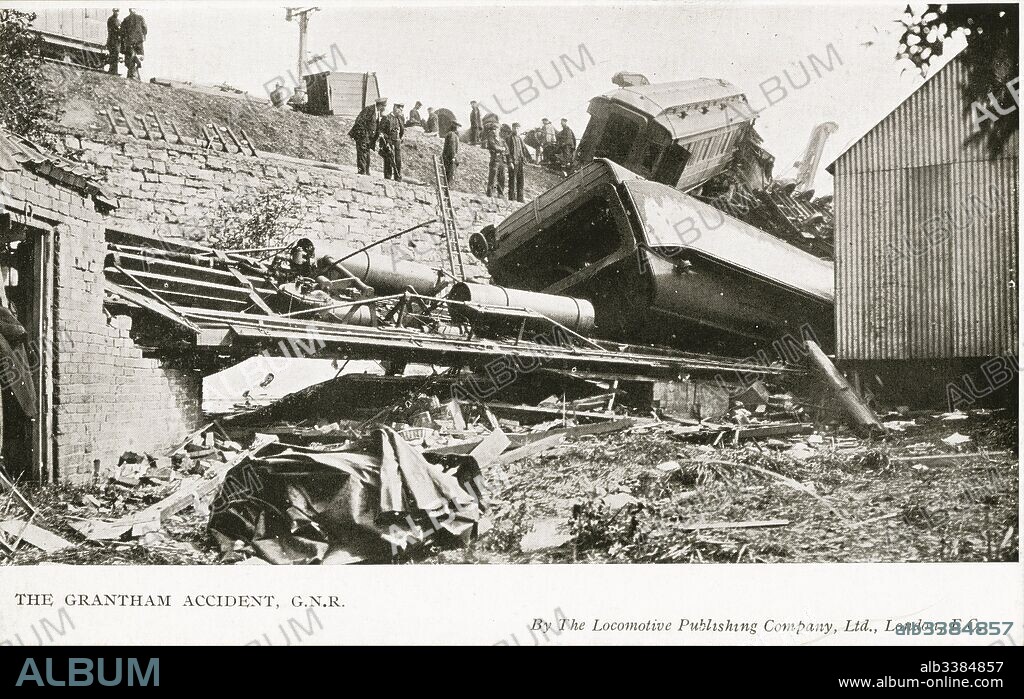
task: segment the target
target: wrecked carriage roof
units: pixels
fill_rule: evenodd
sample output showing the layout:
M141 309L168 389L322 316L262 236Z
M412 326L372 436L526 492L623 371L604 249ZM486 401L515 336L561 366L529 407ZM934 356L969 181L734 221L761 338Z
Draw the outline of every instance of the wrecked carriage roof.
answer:
M782 240L671 187L639 178L624 181L624 186L643 225L642 234L648 246L686 249L715 260L727 266L744 271L831 303L834 299L834 267L832 263L814 256Z
M653 118L667 129L674 139L743 121L752 121L757 115L749 105L743 92L736 86L722 79L700 78L690 80L631 86L611 91L595 99L618 102Z

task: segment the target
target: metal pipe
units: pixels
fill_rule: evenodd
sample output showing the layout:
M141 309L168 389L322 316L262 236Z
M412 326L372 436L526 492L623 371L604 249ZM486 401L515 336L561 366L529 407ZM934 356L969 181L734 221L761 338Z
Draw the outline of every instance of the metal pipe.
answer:
M438 271L422 264L405 260L394 260L389 256L372 254L364 250L347 254L342 258L335 258L329 255L322 256L319 262L320 274L331 280L341 278L347 274L355 277L375 290L384 293L400 293L411 287L418 293L428 295L436 293L443 285L442 277Z
M448 298L454 301L511 309L524 308L570 330L574 333L586 334L592 331L595 325L595 313L593 305L587 300L489 285L461 282L453 287ZM475 311L465 308L456 313L453 308L453 319L458 320L460 316L469 320ZM476 309L477 314L487 316L486 309Z

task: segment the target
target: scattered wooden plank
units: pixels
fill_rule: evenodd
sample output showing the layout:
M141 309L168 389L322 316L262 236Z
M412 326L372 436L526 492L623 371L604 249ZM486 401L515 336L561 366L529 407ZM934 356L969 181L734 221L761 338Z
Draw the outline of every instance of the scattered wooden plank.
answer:
M98 520L85 520L81 521L69 521L67 524L80 533L82 536L91 541L112 540L121 539L128 531L132 529L133 524L129 521L128 522L122 521L109 522Z
M455 430L460 432L465 431L467 427L460 403L457 399L452 399L447 405L447 409L453 421Z
M823 380L825 384L836 398L848 416L850 426L856 431L862 434L866 434L872 431L884 432L886 431L873 411L861 398L816 343L810 340L806 340L805 345L809 362L812 368Z
M488 403L487 407L499 416L515 419L532 417L541 420L548 420L554 418L570 417L604 421L613 421L617 416L613 414L565 409L561 407L550 407L506 404L502 403Z
M495 429L486 436L481 441L468 455L476 462L477 466L481 468L493 462L511 443L509 439L503 431L499 429Z
M748 469L773 478L794 489L807 494L816 499L827 507L831 511L847 526L851 524L850 520L837 508L816 492L804 484L771 470L754 465L734 461L722 460L708 460L704 463L711 463Z
M492 466L505 466L540 454L546 451L562 444L566 438L564 434L557 434L505 452L492 461Z
M582 425L566 428L559 428L541 432L509 435L513 444L518 447L555 435L563 435L568 438L590 435L604 434L627 429L641 423L635 418L628 417L615 420L586 425Z
M705 530L712 529L718 530L725 529L748 528L762 528L788 526L791 522L784 519L779 519L775 520L751 521L731 522L723 521L704 523L696 523L683 525L677 528L687 531Z
M743 426L738 429L738 436L740 440L747 439L762 439L772 437L781 437L795 435L812 434L814 431L814 426L809 423L782 423L760 426Z
M969 452L950 454L896 456L888 458L891 463L913 465L918 464L932 467L951 466L975 459L983 461L987 464L993 457L1007 456L1010 452L1004 451L998 452Z
M31 503L18 489L12 481L8 478L4 472L0 468L0 485L10 492L13 497L32 518L37 514L37 511Z
M75 546L72 543L47 530L21 519L0 522L0 531L17 538L20 536L21 540L46 552L50 553Z

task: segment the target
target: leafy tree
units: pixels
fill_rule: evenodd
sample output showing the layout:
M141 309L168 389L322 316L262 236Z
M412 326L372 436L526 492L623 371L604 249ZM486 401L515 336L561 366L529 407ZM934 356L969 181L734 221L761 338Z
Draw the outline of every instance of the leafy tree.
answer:
M52 140L46 128L47 122L56 116L56 98L46 91L40 36L29 28L37 15L8 9L0 9L0 126L16 134L49 144Z
M280 184L265 190L251 190L219 201L208 226L208 232L203 242L214 247L225 249L239 249L269 247L288 244L302 223L309 194L302 186Z
M966 80L961 87L965 112L978 127L967 142L984 140L992 158L998 157L1009 139L1018 129L1018 113L1017 80L1019 73L1018 42L1019 5L1015 4L929 4L920 15L916 15L908 4L901 22L904 26L896 59L907 59L926 75L931 64L941 57L947 41L954 37L964 37L968 44L959 57L966 69Z

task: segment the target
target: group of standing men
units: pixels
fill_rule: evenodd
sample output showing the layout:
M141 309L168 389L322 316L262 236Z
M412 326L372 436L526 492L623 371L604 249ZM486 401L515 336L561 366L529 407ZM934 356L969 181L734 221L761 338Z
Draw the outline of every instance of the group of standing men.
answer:
M397 103L389 114L385 114L388 100L383 96L361 110L349 132L356 145L357 167L359 174L370 174L371 154L379 142L379 152L383 160L385 179L401 180L401 150L406 126L421 126L426 133L438 132L438 117L432 108L428 108L427 120L423 119L420 112L421 102L417 102L406 119L403 112L404 105ZM485 120L476 101L471 101L469 143L486 148L490 155L486 195L503 197L507 186L509 200L524 202L525 164L530 157L519 130L520 124L502 125L492 113ZM546 117L541 127L540 145L537 149L538 161L557 159L567 172L570 167L576 147L576 138L566 119L561 119L562 129L557 132ZM459 163L459 122L453 119L447 124L442 153L445 174L449 187L454 183Z
M556 131L555 126L545 117L538 131L537 137L538 143L537 152L539 161L559 166L566 175L571 170L577 143L576 135L568 125L568 119L561 118L561 129Z
M129 8L129 15L122 22L119 17L119 10L115 7L107 21L107 45L109 65L108 72L114 75L119 75L118 66L121 52L123 53L129 79L140 80L139 72L144 54L144 44L147 34L147 26L144 19L133 8Z
M484 134L484 146L490 153L487 190L486 195L503 197L507 174L508 191L508 199L520 202L524 201L523 189L525 180L524 168L527 157L526 147L519 133L520 123L515 123L503 133L503 128L496 119L488 119Z
M490 152L487 196L503 196L507 174L508 199L523 202L524 198L525 163L529 156L523 139L519 132L520 124L515 122L510 127L499 124L497 117L491 114L484 118L476 101L471 101L469 143L475 146L479 143ZM540 129L541 135L537 149L537 162L544 162L557 158L566 174L570 169L577 144L575 135L564 117L561 121L562 129L557 133L548 119L544 118Z
M390 114L385 114L388 99L383 97L362 109L348 134L355 142L357 154L357 166L359 174L370 174L371 151L379 145L379 151L384 163L384 179L402 180L401 170L402 166L401 153L402 140L405 133L404 105L396 102Z

